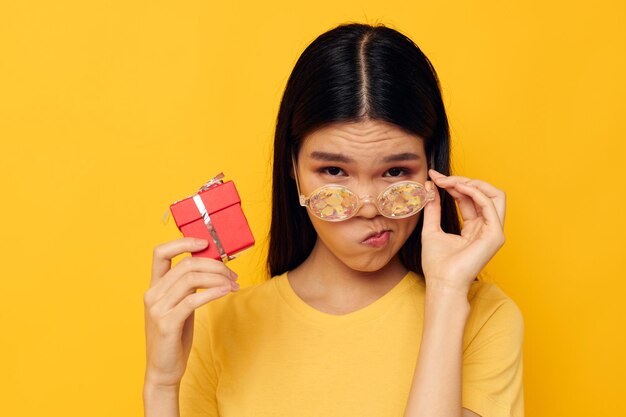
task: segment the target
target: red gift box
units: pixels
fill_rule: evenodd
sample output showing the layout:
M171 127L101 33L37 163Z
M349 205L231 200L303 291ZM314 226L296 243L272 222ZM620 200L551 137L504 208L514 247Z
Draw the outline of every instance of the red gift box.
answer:
M241 207L241 201L233 182L229 181L224 183L219 179L224 175L220 174L203 186L197 194L176 202L170 206L170 210L179 229L184 236L205 239L209 241L208 247L204 251L193 252L192 256L206 257L218 260L227 261L234 258L236 254L254 245L253 236Z

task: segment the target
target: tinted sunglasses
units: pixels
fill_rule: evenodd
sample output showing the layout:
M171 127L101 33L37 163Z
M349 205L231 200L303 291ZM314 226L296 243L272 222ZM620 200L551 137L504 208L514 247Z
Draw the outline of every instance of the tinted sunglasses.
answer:
M292 153L292 163L299 199L300 205L308 208L313 215L322 220L333 222L344 221L354 216L366 202L370 202L374 204L382 216L393 219L403 219L417 214L429 201L434 200L434 190L427 191L423 185L417 182L409 181L401 181L390 185L383 190L377 197L369 196L360 197L348 188L337 184L327 184L316 189L307 197L301 193L299 182L295 155Z

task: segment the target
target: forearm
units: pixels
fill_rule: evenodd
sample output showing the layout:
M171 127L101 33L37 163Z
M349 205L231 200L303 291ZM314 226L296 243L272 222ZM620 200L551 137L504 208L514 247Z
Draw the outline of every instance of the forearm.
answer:
M149 384L145 384L143 389L144 411L144 417L179 417L179 392L177 388L160 389Z
M460 417L462 413L461 395L462 379L462 348L464 331L470 309L467 299L467 292L445 288L431 288L427 284L425 298L423 334L412 386L404 417Z

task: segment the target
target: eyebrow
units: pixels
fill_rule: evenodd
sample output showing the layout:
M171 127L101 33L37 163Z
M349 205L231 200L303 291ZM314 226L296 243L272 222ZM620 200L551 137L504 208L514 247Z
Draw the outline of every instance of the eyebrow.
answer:
M310 158L318 160L328 162L335 162L350 163L354 162L354 160L342 154L315 151L310 154Z
M323 152L315 151L310 154L310 158L326 162L328 162L354 163L354 160L342 154L335 153ZM398 162L414 160L419 160L420 156L414 153L406 152L404 153L394 154L386 156L382 159L384 163L394 162Z
M415 160L419 160L420 156L414 153L405 152L405 153L396 154L392 155L389 155L383 158L383 162L387 163L390 162L397 162Z

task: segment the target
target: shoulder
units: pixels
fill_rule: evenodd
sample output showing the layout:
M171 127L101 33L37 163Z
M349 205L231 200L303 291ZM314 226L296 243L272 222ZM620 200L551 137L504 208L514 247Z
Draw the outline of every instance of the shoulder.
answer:
M480 309L482 312L487 311L494 312L501 309L506 311L509 315L517 316L522 320L522 313L515 301L510 297L495 283L483 281L475 281L472 285L468 294L468 300L473 310L474 309Z
M524 412L523 375L523 344L524 322L521 310L513 300L495 283L482 281L473 283L468 296L471 307L463 342L463 406L483 416L501 415L514 416L522 416Z
M514 300L510 297L495 283L483 281L478 281L473 283L468 294L468 298L471 308L466 328L467 332L466 336L474 338L481 334L486 337L506 334L511 343L517 344L521 344L524 330L524 320L522 312Z

